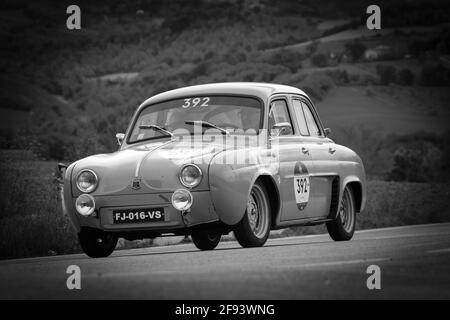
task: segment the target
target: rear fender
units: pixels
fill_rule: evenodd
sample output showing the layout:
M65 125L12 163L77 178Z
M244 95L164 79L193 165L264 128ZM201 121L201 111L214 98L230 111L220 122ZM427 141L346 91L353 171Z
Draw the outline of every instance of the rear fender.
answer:
M350 175L352 176L347 176L341 183L341 191L340 193L339 204L342 198L343 192L343 191L347 185L351 185L358 184L360 188L360 192L356 192L356 190L353 190L354 195L356 203L357 203L357 212L361 212L364 210L366 201L366 189L365 180L361 179L357 176L356 176Z

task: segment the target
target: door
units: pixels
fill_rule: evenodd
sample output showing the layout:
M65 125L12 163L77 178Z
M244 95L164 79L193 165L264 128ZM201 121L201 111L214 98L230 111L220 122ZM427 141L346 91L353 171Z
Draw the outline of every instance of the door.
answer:
M296 115L302 111L304 116L304 124L307 128L309 136L308 137L310 151L314 167L314 171L311 175L311 181L313 192L312 196L315 200L315 206L314 211L311 217L324 217L328 216L330 210L332 190L332 182L337 177L336 170L336 149L332 140L325 137L323 129L312 105L306 99L293 99L293 105L296 111Z
M301 143L301 138L296 131L296 126L293 125L292 119L286 98L277 97L273 99L270 105L268 126L269 131L270 147L275 154L277 154L279 166L280 188L280 195L282 204L280 221L298 220L312 216L314 211L310 196L312 192L310 184L309 174L313 169L312 157L308 149L308 143ZM292 129L288 131L279 132L278 130L270 130L278 123L289 123Z

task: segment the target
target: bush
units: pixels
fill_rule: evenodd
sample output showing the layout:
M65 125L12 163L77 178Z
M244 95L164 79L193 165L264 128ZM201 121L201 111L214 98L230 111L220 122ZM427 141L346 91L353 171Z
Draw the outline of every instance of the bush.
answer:
M320 41L316 40L314 40L307 46L305 51L307 56L310 56L316 52L319 45Z
M408 47L409 52L411 52L411 54L418 55L424 53L428 51L432 51L436 48L437 39L428 39L426 40L417 40L412 42Z
M355 41L348 42L345 44L345 48L346 50L350 55L354 61L357 61L361 59L363 55L366 50L366 46L358 40L353 40Z
M281 49L283 50L276 51L275 53L271 53L267 56L262 58L262 61L274 65L279 65L283 66L287 68L292 72L296 72L300 68L302 67L302 61L306 58L304 54L300 52L293 50Z
M33 150L40 158L45 159L51 159L60 160L67 159L65 152L67 141L62 138L57 132L53 134L43 135L38 138L38 143L34 146Z
M376 71L379 78L379 81L381 85L387 85L391 83L395 83L396 81L396 69L394 66L388 65L377 65L376 67Z
M401 85L410 86L414 83L414 75L411 70L404 68L399 71L397 77L397 83Z
M394 165L392 171L388 173L387 180L398 181L423 182L437 180L439 173L435 172L439 170L442 154L437 148L430 143L420 143L413 147L406 147L402 146L395 151L394 156Z
M320 54L316 54L311 57L311 60L312 64L318 67L325 67L329 65L328 58L325 54L321 53Z
M445 86L450 84L450 74L448 70L442 66L440 65L434 65L432 66L424 66L421 71L421 84L425 86Z
M349 83L351 79L349 79L351 78L346 70L343 70L336 69L332 70L327 70L326 73L328 76L332 78L334 82L338 85L344 85ZM357 75L353 75L352 78L355 76L359 76ZM360 79L356 79L356 82ZM353 79L351 80L355 80L355 79Z

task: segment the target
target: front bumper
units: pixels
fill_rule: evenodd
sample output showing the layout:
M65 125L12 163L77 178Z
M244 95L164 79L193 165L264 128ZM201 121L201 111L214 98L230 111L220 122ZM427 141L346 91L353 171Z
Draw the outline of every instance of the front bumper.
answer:
M96 214L88 217L81 216L75 209L75 204L76 198L68 198L66 193L63 207L65 212L69 217L76 231L79 232L82 227L89 227L112 232L160 232L169 233L181 229L212 222L219 220L212 204L209 191L199 191L195 192L191 192L193 197L193 203L189 211L184 214L173 207L170 200L172 195L172 192L166 193L126 195L102 196L94 196L96 207ZM124 209L153 208L151 207L164 207L165 217L164 221L154 222L145 222L118 224L113 224L113 210Z

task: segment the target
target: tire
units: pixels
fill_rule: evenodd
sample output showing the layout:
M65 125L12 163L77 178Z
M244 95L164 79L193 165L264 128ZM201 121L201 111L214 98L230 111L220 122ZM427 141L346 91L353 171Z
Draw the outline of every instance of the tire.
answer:
M219 243L221 239L221 235L219 234L209 232L205 231L200 231L202 232L197 232L191 235L192 240L196 247L201 250L212 250L216 248Z
M81 230L79 234L78 233L79 242L85 254L92 258L107 257L113 252L117 244L118 239L114 234L104 232L100 230L86 228Z
M355 230L356 220L356 216L355 203L354 196L352 190L349 186L346 186L341 201L337 218L335 220L326 222L326 226L329 234L334 241L346 241L350 240L353 236Z
M253 186L247 203L247 207L244 215L242 219L235 227L233 231L236 238L240 245L245 248L248 247L260 247L264 245L268 238L270 232L271 220L271 212L267 192L265 187L261 181L257 181Z

